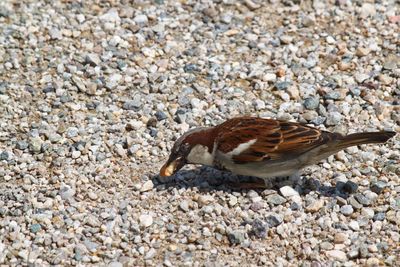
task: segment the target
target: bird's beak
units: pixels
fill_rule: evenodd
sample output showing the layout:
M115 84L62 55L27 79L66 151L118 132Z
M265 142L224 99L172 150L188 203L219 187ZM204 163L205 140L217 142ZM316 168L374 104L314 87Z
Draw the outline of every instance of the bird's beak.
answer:
M179 158L172 159L168 159L167 163L163 165L160 171L160 176L164 177L173 175L174 174L183 167L186 163L185 159L182 157L177 157Z

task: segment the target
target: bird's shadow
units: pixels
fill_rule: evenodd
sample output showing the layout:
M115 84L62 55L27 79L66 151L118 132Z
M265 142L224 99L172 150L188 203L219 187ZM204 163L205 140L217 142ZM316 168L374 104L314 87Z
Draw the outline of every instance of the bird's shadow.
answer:
M314 191L323 196L330 197L334 197L339 196L345 199L357 191L357 185L353 183L349 183L337 182L335 186L329 186L321 184L320 181L311 177L301 177L296 181L285 179L287 177L277 177L272 179L269 187L262 189L256 187L254 188L242 188L238 186L242 183L249 184L254 183L255 185L260 184L260 178L248 176L235 175L229 172L222 171L208 167L203 166L199 168L191 170L182 170L173 176L165 178L163 178L158 175L152 176L152 181L160 190L172 188L182 189L197 188L202 192L209 192L219 190L229 192L240 192L252 190L258 191L271 190L276 190L279 194L279 189L283 186L288 185L292 187L301 195L306 195L312 191Z

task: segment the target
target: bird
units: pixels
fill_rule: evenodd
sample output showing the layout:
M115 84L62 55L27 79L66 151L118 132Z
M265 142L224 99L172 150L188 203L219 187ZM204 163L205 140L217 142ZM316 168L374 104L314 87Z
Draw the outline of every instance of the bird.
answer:
M348 147L373 143L384 143L397 133L393 131L363 132L344 135L319 129L302 123L247 116L233 118L213 127L200 127L189 130L176 140L167 161L160 170L160 176L166 177L174 174L187 164L199 164L209 166L239 175L250 176L261 178L267 185L269 179L275 177L289 177L295 175L303 168L316 163Z

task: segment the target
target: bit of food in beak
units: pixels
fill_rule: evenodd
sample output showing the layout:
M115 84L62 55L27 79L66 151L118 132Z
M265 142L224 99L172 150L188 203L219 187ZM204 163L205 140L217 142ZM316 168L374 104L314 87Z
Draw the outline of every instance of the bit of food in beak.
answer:
M171 176L173 174L174 174L176 162L174 161L169 164L167 163L161 168L160 172L160 176L164 177Z
M186 163L186 162L185 158L181 157L178 157L173 160L169 159L165 165L161 168L160 172L160 176L164 177L173 175L175 173L183 167Z

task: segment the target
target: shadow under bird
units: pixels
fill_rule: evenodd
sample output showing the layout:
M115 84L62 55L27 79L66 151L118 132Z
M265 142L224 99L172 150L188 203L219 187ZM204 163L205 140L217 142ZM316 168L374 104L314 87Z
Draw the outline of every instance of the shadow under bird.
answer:
M201 164L214 167L218 169L230 171L235 174L262 178L266 183L269 178L290 176L294 175L301 169L309 165L314 164L348 147L365 144L385 142L397 133L391 131L355 133L344 136L338 133L332 133L299 123L253 117L237 117L213 127L201 127L190 130L184 134L175 142L168 160L160 171L160 176L171 176L179 170L186 164Z

